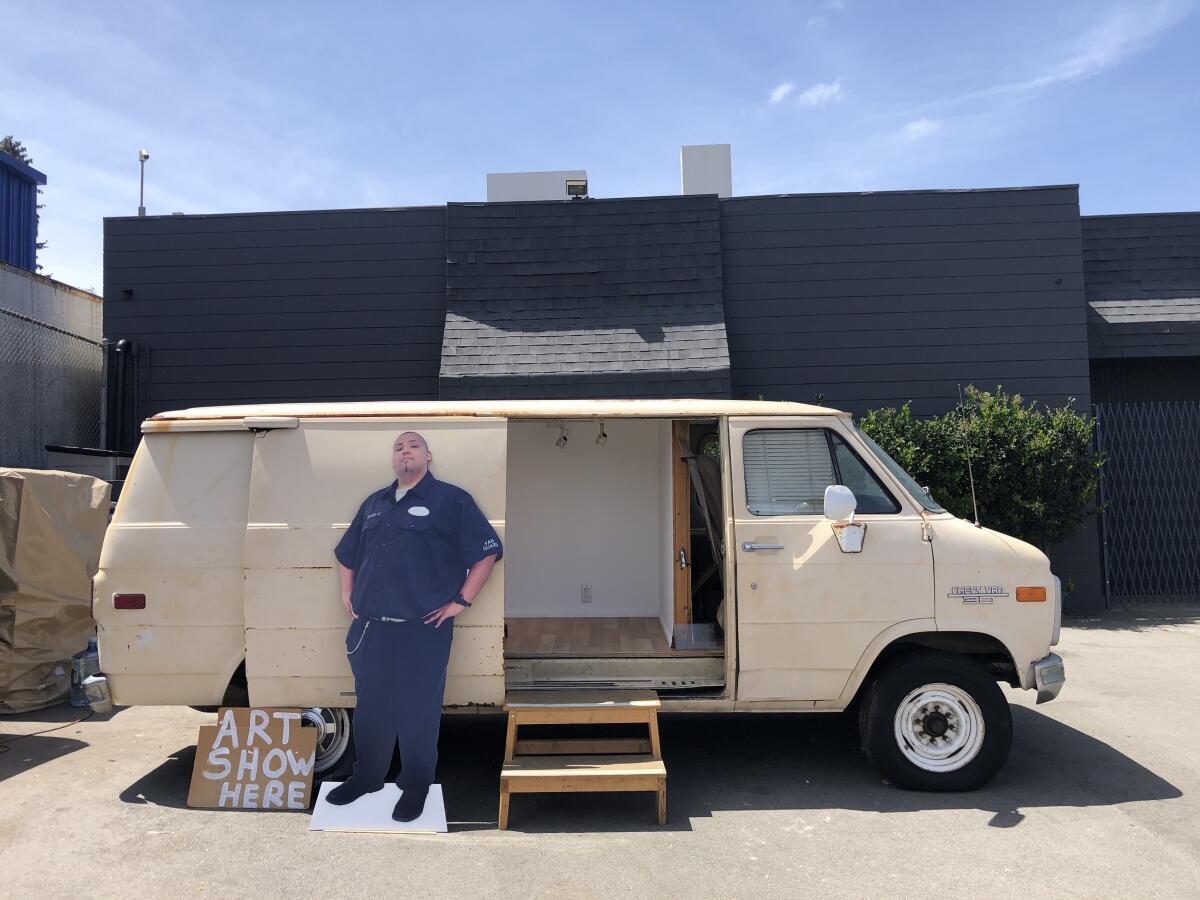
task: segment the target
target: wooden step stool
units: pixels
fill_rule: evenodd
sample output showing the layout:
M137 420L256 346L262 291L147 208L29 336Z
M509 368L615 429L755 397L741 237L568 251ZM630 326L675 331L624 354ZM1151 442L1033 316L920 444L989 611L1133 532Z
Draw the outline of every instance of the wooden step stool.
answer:
M501 775L498 828L507 829L510 793L630 791L656 792L658 824L666 824L666 770L661 754L657 717L661 702L654 691L617 691L571 692L543 691L508 694L504 708L508 714L505 756ZM645 724L648 729L647 739L586 739L520 740L517 732L522 725L550 725Z

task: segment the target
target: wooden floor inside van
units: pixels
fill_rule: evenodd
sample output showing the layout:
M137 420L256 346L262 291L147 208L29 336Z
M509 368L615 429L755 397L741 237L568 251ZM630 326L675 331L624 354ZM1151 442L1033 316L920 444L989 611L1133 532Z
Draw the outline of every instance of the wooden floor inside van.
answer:
M673 657L719 657L724 655L723 648L675 650L668 645L658 618L611 617L603 618L506 618L505 656L512 658L563 658L612 657L635 658Z

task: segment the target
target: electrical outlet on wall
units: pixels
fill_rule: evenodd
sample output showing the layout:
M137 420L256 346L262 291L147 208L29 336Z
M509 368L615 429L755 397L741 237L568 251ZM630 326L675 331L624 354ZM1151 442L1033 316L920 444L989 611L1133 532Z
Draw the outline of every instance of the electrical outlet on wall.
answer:
M593 600L593 587L589 584L581 584L581 598L580 602L583 604L590 604Z

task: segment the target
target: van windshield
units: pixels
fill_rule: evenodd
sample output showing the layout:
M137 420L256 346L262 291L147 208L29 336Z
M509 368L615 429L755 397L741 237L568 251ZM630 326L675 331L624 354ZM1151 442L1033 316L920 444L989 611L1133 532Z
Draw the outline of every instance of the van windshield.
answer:
M868 435L855 424L855 429L860 438L864 441L877 457L923 507L930 512L946 512L946 510L936 503L922 487Z

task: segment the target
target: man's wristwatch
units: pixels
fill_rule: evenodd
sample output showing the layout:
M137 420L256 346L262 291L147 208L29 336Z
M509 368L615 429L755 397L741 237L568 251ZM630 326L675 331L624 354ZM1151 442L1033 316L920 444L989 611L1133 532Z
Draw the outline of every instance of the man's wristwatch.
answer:
M453 601L467 608L470 608L472 604L464 598L463 594L459 592Z

